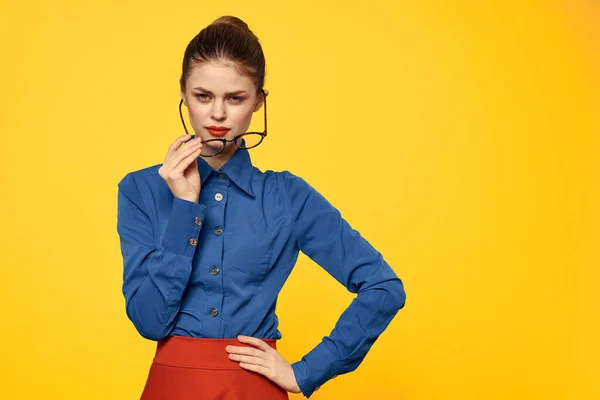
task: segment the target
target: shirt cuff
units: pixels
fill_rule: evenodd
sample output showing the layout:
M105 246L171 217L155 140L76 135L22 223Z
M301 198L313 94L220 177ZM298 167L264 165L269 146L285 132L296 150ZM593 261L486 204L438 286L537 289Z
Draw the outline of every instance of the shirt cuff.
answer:
M298 385L305 397L309 398L323 384L338 375L335 374L339 373L336 356L327 349L323 341L311 351L303 357L300 361L296 362L291 365Z
M170 216L162 242L163 247L181 255L189 257L193 257L197 246L199 234L202 226L204 217L207 209L206 205L174 197Z

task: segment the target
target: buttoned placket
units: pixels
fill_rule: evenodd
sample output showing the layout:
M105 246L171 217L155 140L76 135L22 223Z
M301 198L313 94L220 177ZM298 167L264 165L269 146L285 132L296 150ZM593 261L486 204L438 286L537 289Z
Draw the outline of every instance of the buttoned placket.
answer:
M202 270L204 275L205 289L207 295L206 310L206 326L211 333L212 337L221 337L223 325L222 322L222 310L224 295L222 273L222 251L227 228L224 224L225 220L225 214L228 197L228 190L231 182L223 172L212 173L210 178L206 181L201 191L201 196L203 203L209 205L208 215L210 215L210 226L205 226L208 230L207 234L212 236L207 240L211 249L210 254L213 255L199 266Z

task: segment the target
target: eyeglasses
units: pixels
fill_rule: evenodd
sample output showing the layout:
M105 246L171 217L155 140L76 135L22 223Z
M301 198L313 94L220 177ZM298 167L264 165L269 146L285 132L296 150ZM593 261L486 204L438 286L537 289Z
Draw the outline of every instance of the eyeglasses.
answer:
M212 157L217 155L223 151L228 142L233 142L239 149L250 149L258 146L267 135L267 116L266 95L263 89L262 91L264 99L264 132L248 132L235 136L232 140L223 139L211 139L202 141L203 145L200 156L205 157ZM182 109L183 99L181 99L179 105L179 112L184 129L187 135L189 134L183 116ZM192 135L192 139L196 136Z

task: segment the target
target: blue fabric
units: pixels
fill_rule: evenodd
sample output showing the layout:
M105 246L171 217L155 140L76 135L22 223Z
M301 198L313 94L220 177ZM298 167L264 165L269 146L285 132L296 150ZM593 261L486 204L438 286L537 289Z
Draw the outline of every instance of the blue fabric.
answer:
M237 150L230 160L217 172L201 157L197 158L202 183L199 203L175 198L165 182L158 174L160 164L128 173L118 184L118 216L117 225L124 265L123 286L127 315L142 336L155 341L173 335L195 337L234 338L240 334L262 338L281 339L275 310L278 294L293 268L301 250L351 292L358 294L340 317L331 333L292 366L298 385L307 399L321 385L337 375L355 370L378 337L405 303L405 291L401 281L379 252L343 219L340 212L303 179L289 172L261 171L253 166L247 150ZM311 291L307 296L323 296Z

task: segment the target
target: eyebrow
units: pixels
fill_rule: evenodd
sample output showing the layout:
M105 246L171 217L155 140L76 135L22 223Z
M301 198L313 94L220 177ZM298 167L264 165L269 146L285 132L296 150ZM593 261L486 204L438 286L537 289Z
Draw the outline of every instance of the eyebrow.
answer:
M226 93L226 95L233 95L245 93L247 92L244 90L238 90L238 91ZM212 95L213 93L210 91L201 87L196 87L192 89L195 89L200 90L204 92Z

